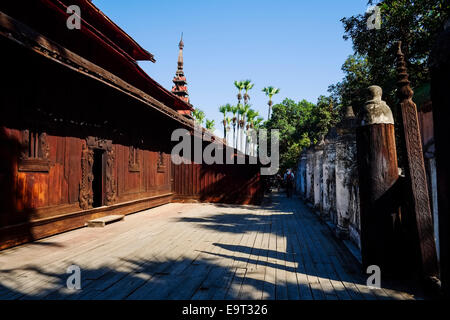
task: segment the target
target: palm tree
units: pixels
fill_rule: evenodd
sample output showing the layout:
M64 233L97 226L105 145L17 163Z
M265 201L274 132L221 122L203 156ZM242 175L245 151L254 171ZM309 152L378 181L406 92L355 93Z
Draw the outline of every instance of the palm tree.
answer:
M245 148L247 154L247 150L250 155L251 154L253 141L254 140L252 134L254 130L254 123L255 119L259 114L258 112L252 109L249 109L247 113L247 127L246 125L247 132L247 136Z
M263 117L257 117L257 118L254 122L254 128L257 134L258 134L259 130L262 125L264 120ZM257 143L254 144L254 149L253 151L255 156L257 154L258 142L257 140Z
M214 131L215 129L215 120L212 120L206 119L206 129L211 130L209 131Z
M236 149L236 127L237 119L236 115L238 111L238 106L231 106L230 111L233 115L232 121L233 127L233 144Z
M226 127L226 131L227 133L225 137L225 141L228 146L228 139L227 141L228 132L229 132L231 128L230 129L230 124L232 120L231 118L227 116L225 120L227 125Z
M238 93L237 97L238 99L238 103L239 105L242 99L242 97L241 93L244 88L244 85L243 81L234 81L234 83L235 87L238 89Z
M226 138L227 131L226 128L227 124L226 119L227 112L230 112L231 106L230 104L227 104L219 107L219 111L223 114L223 121L222 121L224 129L224 139L226 140L227 136Z
M270 118L272 103L272 99L273 95L277 94L281 91L280 90L279 88L275 88L271 86L267 87L265 87L262 91L269 97L269 101L268 103L269 107L268 116L268 121Z
M239 104L236 106L237 110L237 119L236 124L237 128L236 133L236 140L235 147L237 148L239 147L239 143L240 139L239 140L240 134L240 124L243 111L243 105L241 104Z
M202 110L198 109L196 109L193 111L193 115L196 121L201 127L203 123L203 121L205 118L205 114Z
M254 123L254 128L257 130L259 130L264 120L264 118L262 117L257 117L257 118Z
M243 107L242 105L238 111L239 116L240 114L240 120L238 121L239 131L238 138L239 136L239 148L243 148L244 147L242 144L243 135L245 134L244 129L246 121L246 115L250 108L250 106L248 105L244 105Z
M242 81L243 88L245 91L243 98L244 96L244 104L246 105L250 99L250 96L248 95L248 91L253 88L254 84L250 82L252 81L250 80L244 80L246 81Z

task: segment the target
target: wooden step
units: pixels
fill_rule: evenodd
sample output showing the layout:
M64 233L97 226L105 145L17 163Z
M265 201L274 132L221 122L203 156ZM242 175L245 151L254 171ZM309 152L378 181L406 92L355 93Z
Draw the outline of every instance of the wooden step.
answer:
M110 215L108 216L107 216L91 220L88 221L87 224L88 227L105 227L106 224L109 224L114 222L123 220L124 219L124 215Z

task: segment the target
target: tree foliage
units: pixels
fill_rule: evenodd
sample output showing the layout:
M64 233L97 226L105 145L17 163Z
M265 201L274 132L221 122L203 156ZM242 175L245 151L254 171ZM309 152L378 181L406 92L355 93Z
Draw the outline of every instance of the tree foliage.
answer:
M328 132L329 128L335 125L339 118L331 97L320 96L316 104L303 100L297 103L290 99L285 99L282 103L274 105L272 117L265 124L265 128L270 129L279 129L280 148L279 152L280 156L280 168L284 170L291 167L295 167L301 151L311 145L316 143Z
M215 120L206 119L206 121L205 125L206 129L211 130L209 131L214 131L215 129Z
M205 118L205 113L201 110L197 108L192 113L195 120L199 125L203 125L203 122Z
M381 29L367 29L367 23L370 13L361 14L341 19L345 32L344 39L352 41L355 54L347 59L342 68L345 75L344 80L328 88L334 97L338 98L341 105L352 105L356 112L361 107L365 97L363 93L366 87L373 84L381 86L384 92L384 98L390 106L394 106L396 101L395 95L396 83L395 60L396 41L402 41L402 49L406 59L412 87L417 88L430 81L430 72L428 66L430 51L438 33L450 16L450 1L446 0L385 0L378 4L381 16ZM370 0L368 5L374 5L374 1Z

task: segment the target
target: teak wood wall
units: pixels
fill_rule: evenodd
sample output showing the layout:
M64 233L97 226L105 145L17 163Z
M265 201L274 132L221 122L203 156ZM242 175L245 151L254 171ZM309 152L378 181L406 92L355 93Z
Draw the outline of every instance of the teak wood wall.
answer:
M6 54L1 61L2 75L6 80L0 96L0 249L81 227L90 219L110 214L127 214L170 202L172 197L170 150L170 133L177 125L174 121L152 110L131 98L101 83L24 49L13 42L0 38L1 44ZM83 147L87 146L89 139L108 142L113 155L111 170L112 200L104 206L98 208L84 207L79 200L83 177L82 161ZM24 133L32 127L45 134L45 143L48 153L48 169L43 171L41 167L20 168ZM139 167L130 168L130 147L135 147L138 153ZM162 158L164 166L158 165Z
M256 165L244 164L237 164L231 165L219 164L209 165L193 163L187 164L172 165L174 184L175 200L197 199L201 201L237 204L259 204L262 198L260 167Z
M156 111L134 98L99 81L24 48L13 41L0 37L0 42L4 55L0 62L4 84L0 98L0 250L84 226L87 220L111 214L130 214L175 200L195 199L205 201L236 203L256 203L261 196L259 169L256 165L213 166L202 165L172 166L170 160L172 130L180 128L180 123L162 113ZM91 208L83 199L84 185L87 178L82 171L88 160L86 156L88 148L99 148L108 154L110 168L107 175L109 180L108 200L103 207ZM44 135L43 151L46 155L45 164L37 163L33 160L23 164L24 135L33 128ZM130 164L130 153L133 149L137 149L139 166Z

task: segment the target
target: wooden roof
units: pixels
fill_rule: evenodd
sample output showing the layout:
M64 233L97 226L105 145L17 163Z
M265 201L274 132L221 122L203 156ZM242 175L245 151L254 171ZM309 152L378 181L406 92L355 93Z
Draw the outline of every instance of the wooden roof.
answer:
M82 12L82 18L107 37L118 45L131 56L134 60L148 60L154 62L156 61L153 55L143 48L130 36L117 25L89 0L58 0L66 6L69 6L75 4L79 6Z
M110 72L137 88L143 91L164 104L175 110L193 110L193 106L180 99L162 86L141 69L135 59L152 58L153 56L142 48L128 35L108 18L88 0L36 0L27 3L26 9L19 1L6 1L0 2L0 10L9 16L23 23L37 32L65 48ZM79 5L81 10L81 30L69 30L66 26L66 22L69 16L66 11L70 4Z

